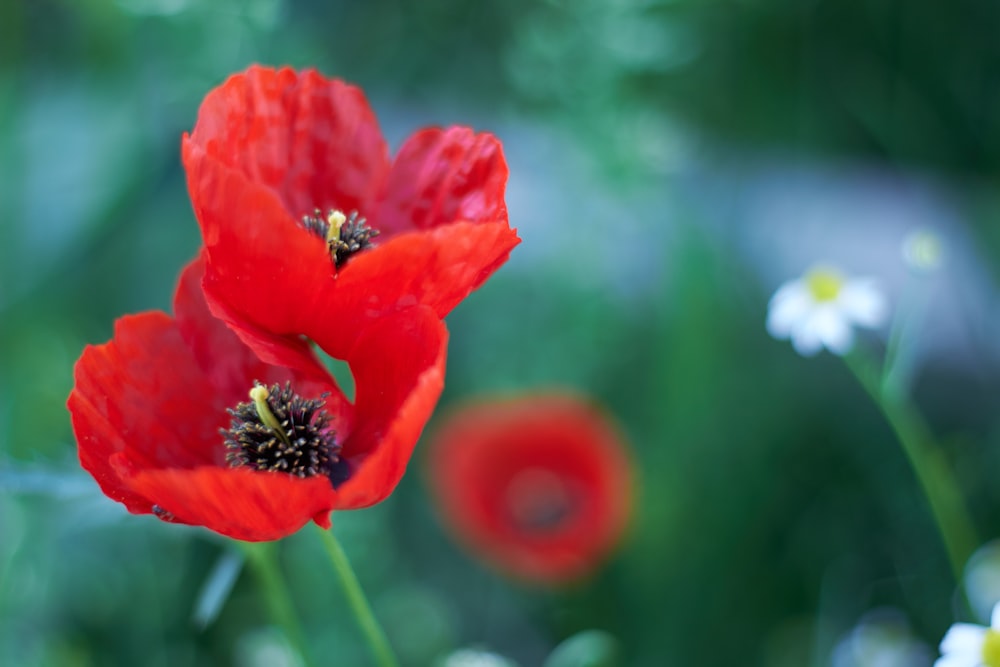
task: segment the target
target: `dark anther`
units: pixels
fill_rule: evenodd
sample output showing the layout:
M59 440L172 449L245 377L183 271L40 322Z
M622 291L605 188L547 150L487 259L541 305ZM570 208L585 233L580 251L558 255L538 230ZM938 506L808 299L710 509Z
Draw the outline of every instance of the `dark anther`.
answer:
M304 228L315 235L325 240L329 231L330 225L327 219L319 208L313 210L313 215L306 215L302 217L301 222Z
M350 256L372 246L371 239L379 235L379 231L367 226L365 218L360 218L355 210L349 215L347 220L343 225L338 239L327 239L331 255L338 269L342 266Z
M329 254L337 269L341 268L351 256L373 246L372 240L379 235L379 231L368 226L365 218L359 216L357 211L352 211L348 217L339 211L332 211L324 218L320 210L316 209L311 216L307 215L302 218L302 224L310 232L324 239L327 243Z
M294 393L289 382L282 388L278 383L266 390L256 382L252 397L256 394L255 400L241 403L227 411L232 416L230 428L221 430L227 449L227 460L233 467L244 466L263 471L281 471L303 478L320 474L328 475L339 460L340 447L336 442L328 414L323 408L323 399L305 399ZM264 402L258 407L257 399Z

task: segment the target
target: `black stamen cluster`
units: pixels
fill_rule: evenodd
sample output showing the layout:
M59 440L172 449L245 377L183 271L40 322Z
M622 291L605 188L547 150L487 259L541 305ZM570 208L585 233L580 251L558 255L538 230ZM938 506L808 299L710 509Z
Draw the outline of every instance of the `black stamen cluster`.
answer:
M339 237L335 239L327 239L330 226L328 220L324 218L320 210L316 208L312 216L303 216L302 225L309 231L327 240L329 253L337 269L341 268L351 256L373 246L372 239L379 235L379 231L368 226L365 218L359 216L358 211L352 211L341 227Z
M357 211L353 211L341 228L339 240L329 242L331 255L337 268L341 267L351 255L366 249L372 247L371 239L379 235L379 231L368 226L365 218L359 217Z
M330 417L323 408L323 399L304 399L292 391L290 383L286 383L283 389L278 383L269 388L267 403L284 433L279 433L265 424L261 419L254 402L244 402L226 411L232 416L230 428L221 430L228 451L226 458L233 467L248 466L255 470L284 472L303 478L320 474L329 475L335 463L339 461L340 446L336 443L333 430L329 429Z
M301 223L306 230L325 240L329 230L329 222L320 209L314 209L313 214L302 216Z

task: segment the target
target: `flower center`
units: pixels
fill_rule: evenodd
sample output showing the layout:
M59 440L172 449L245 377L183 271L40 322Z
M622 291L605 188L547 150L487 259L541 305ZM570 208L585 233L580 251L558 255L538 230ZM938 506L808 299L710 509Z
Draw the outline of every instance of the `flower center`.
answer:
M982 655L983 664L987 667L1000 667L1000 631L991 629L987 629L983 640Z
M334 431L329 427L330 417L323 408L324 399L305 399L294 393L289 382L283 387L275 383L270 389L256 382L250 393L251 402L243 402L226 411L232 416L230 428L221 430L227 449L227 460L234 467L246 466L255 470L284 472L303 478L321 474L330 475L339 461L340 447L336 442Z
M512 478L507 487L505 497L508 510L515 526L526 533L551 533L573 513L575 504L571 493L564 480L550 471L538 468L531 468L521 472Z
M338 210L331 210L324 220L321 210L316 209L312 216L303 216L302 223L305 228L326 241L329 253L336 269L341 268L351 256L373 246L371 240L379 235L379 231L368 226L365 218L359 216L358 211L353 211L348 217Z
M835 300L838 296L843 286L844 281L840 274L833 270L822 268L818 268L810 271L805 278L805 283L815 301L820 302L827 302Z

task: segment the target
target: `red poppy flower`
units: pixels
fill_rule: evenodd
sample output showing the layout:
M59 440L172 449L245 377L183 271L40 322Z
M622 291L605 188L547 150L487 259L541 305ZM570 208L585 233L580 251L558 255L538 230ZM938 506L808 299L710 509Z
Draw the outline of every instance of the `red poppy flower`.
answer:
M556 584L576 579L593 571L618 542L630 512L631 464L617 432L603 415L585 401L571 395L554 393L472 404L451 415L438 430L430 455L430 479L441 515L457 537L488 562L511 575L535 582Z
M314 72L253 66L210 92L202 103L194 131L183 138L182 151L190 195L209 257L204 286L213 313L222 318L268 362L296 366L301 360L300 336L305 335L335 357L350 349L363 322L420 302L443 317L505 261L519 239L508 223L504 192L508 172L499 141L489 134L476 134L464 127L428 128L411 135L392 161L376 119L360 89Z
M230 537L251 541L278 539L297 530L311 519L328 528L330 510L360 508L383 500L399 481L421 431L442 390L447 332L431 309L419 305L387 315L356 336L356 343L346 356L356 381L356 401L352 406L314 355L303 353L295 370L264 364L220 321L210 314L201 291L204 261L199 257L183 271L174 300L175 318L158 311L121 317L110 342L86 348L75 366L75 385L68 402L82 466L92 474L105 494L138 514L156 513L163 520L203 526ZM252 401L247 392L258 382Z

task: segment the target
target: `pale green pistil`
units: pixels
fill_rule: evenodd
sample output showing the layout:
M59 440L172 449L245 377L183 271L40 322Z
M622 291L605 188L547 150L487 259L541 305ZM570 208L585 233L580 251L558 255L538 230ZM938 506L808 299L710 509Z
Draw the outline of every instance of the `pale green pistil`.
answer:
M807 274L805 278L805 283L816 302L827 302L835 300L838 296L843 286L843 280L841 276L832 270L826 269L814 269Z
M982 660L986 667L1000 667L1000 631L988 629L983 640L982 655Z
M267 402L269 396L269 392L267 388L258 384L249 392L250 396L254 403L261 422L273 431L278 438L285 444L290 446L290 441L281 424L271 410Z

